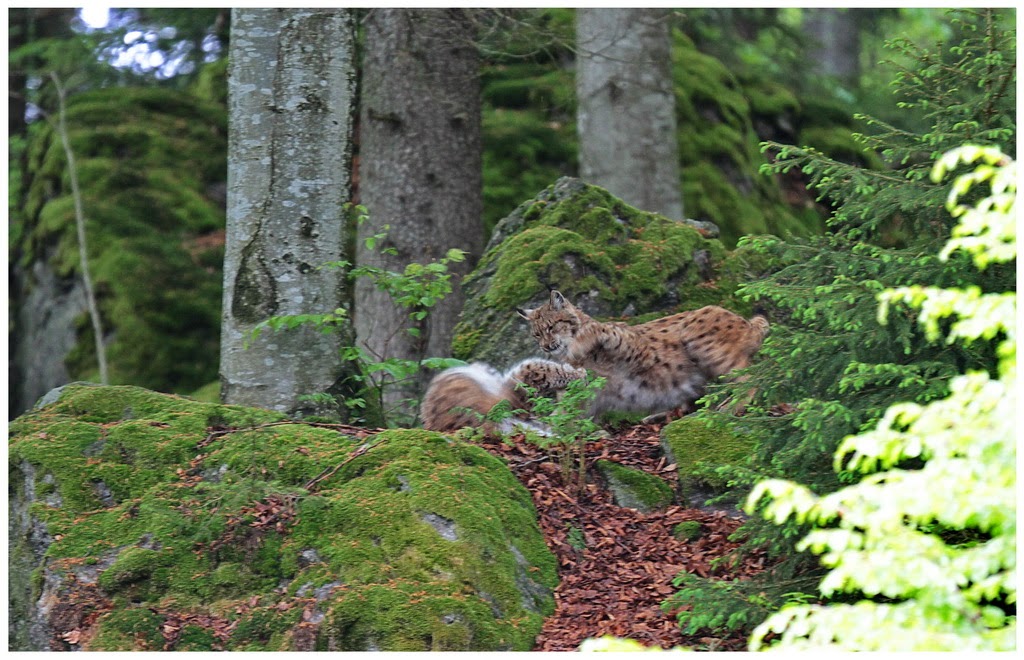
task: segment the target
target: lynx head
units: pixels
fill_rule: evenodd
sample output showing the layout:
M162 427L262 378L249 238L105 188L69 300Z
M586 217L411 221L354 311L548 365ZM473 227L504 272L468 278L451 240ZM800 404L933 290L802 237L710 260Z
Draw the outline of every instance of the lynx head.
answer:
M534 310L516 309L518 314L529 322L532 335L545 352L556 357L564 357L568 352L570 346L582 323L581 313L556 290L551 290L549 301Z

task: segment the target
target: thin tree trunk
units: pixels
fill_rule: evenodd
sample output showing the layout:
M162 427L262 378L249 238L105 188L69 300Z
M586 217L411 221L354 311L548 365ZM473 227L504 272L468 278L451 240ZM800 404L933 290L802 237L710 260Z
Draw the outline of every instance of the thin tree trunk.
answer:
M579 8L576 15L577 43L576 90L577 94L580 173L582 179L600 186L636 207L677 219L683 218L671 57L671 45L667 11L659 9L631 9Z
M229 154L227 226L221 360L222 399L227 403L258 406L295 414L317 411L316 405L298 400L300 396L327 391L340 376L339 351L343 338L340 334L322 334L309 327L263 333L246 348L253 327L271 316L327 313L344 306L345 280L340 269L318 269L322 264L345 258L344 204L349 200L351 156L351 125L354 89L354 26L350 10L233 9L229 58Z
M463 9L373 9L365 19L366 49L363 62L360 129L360 195L370 219L360 230L360 239L391 227L387 244L398 252L394 255L380 254L380 248L367 249L361 240L357 243L357 262L401 272L411 261L423 263L443 257L449 248L459 248L469 253L468 261L455 265L454 292L433 309L417 338L409 334L409 310L396 307L388 295L363 278L356 283L355 325L358 343L375 359L396 358L416 360L449 355L455 321L464 301L458 284L482 249L482 166L480 124L479 55L473 42L473 24ZM422 381L385 392L386 407L418 395Z
M808 60L819 73L834 77L850 89L857 89L860 78L860 53L861 47L857 9L820 9L805 9L803 29L811 45L808 50Z
M109 384L109 379L102 323L88 264L86 221L81 191L79 185L77 170L66 122L66 96L64 88L56 73L51 72L51 77L57 90L58 110L58 131L65 153L74 206L81 274L90 318L95 338L95 347L101 384Z

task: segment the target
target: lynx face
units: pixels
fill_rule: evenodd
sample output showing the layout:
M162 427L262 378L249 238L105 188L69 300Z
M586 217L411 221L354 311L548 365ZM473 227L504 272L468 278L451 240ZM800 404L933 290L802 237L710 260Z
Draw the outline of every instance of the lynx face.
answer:
M564 359L581 325L581 320L576 311L557 291L553 291L550 300L540 307L533 310L516 309L517 313L529 322L531 333L541 349L553 357Z

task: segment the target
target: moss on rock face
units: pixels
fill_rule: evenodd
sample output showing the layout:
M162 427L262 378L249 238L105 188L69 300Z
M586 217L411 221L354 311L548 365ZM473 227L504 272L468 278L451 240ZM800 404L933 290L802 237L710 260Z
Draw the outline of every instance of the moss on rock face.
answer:
M600 319L630 317L631 321L648 312L663 315L716 303L746 314L750 306L731 297L738 283L750 276L745 251L727 253L720 241L705 237L696 227L633 208L601 188L564 177L515 210L498 224L482 260L464 282L466 301L453 341L453 353L462 360L481 360L503 367L539 351L514 308L535 306L547 299L549 288L559 289L588 313Z
M11 613L24 626L36 620L41 631L25 648L121 650L530 650L544 614L552 612L557 565L538 530L531 498L502 462L479 447L423 430L390 431L365 438L350 437L330 425L294 423L268 411L203 403L135 388L75 385L66 387L46 406L11 422L9 477L17 489L11 505L25 511L12 536L12 559L35 569L40 579L17 589L34 591L19 600L29 611ZM59 603L78 618L58 617L36 603ZM77 642L62 637L70 620L81 631ZM53 484L50 495L41 495L43 483Z
M649 513L664 508L673 502L674 496L671 488L664 480L640 470L627 467L611 461L598 460L596 467L607 483L616 503L621 506L635 509L643 513Z
M679 523L674 526L672 534L677 540L688 541L692 542L698 539L703 533L703 525L700 521L694 520L690 520Z
M699 52L691 39L677 30L674 35L673 58L677 121L679 128L679 147L684 207L687 216L715 223L721 229L721 241L731 248L742 235L760 233L806 235L822 230L821 219L809 225L807 219L796 214L785 204L778 181L758 172L765 160L759 150L759 139L752 124L755 115L762 112L791 112L796 101L782 90L769 90L744 86L717 58Z
M216 378L220 325L227 130L225 108L176 90L161 88L111 88L78 94L69 99L67 110L68 133L76 161L86 221L90 266L107 340L107 354L111 381L167 391L188 392ZM59 136L47 125L34 132L28 148L27 185L23 205L16 214L22 226L18 243L13 247L18 298L28 294L42 268L62 282L75 281L80 271L74 209L65 156ZM91 326L82 307L75 330L78 342L68 355L52 356L66 364L71 378L95 378L98 373ZM19 348L18 368L29 373L41 357ZM14 343L40 329L19 327ZM25 393L27 407L39 392Z
M681 495L692 505L700 507L705 499L726 489L725 479L715 473L715 468L732 465L741 465L753 451L756 443L754 438L711 427L699 417L687 416L672 422L664 427L660 439L668 461L677 465Z

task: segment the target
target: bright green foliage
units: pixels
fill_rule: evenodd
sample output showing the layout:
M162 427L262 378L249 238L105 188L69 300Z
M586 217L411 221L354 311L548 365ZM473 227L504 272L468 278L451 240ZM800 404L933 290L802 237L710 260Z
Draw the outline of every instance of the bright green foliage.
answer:
M966 142L973 129L944 115L942 99L953 93L951 80L961 80L955 93L973 101L950 108L955 115L970 107L994 109L995 114L978 116L1001 128L1014 113L1004 85L988 83L1012 77L1013 42L990 13L968 14L983 40L970 42L973 55L994 65L968 87L956 73L921 62L931 84L909 90L897 82L896 93L914 92L931 111L929 131L924 135L888 130L867 140L887 158L889 170L870 170L829 159L812 150L786 147L771 172L799 167L835 209L828 235L811 239L750 238L740 242L774 267L769 276L742 286L740 291L767 306L773 329L742 383L711 386L711 405L742 397L753 386L757 393L742 418L709 409L701 414L710 422L757 438L757 445L748 462L723 471L742 494L764 479L794 479L822 496L861 479L854 469L834 470L831 459L845 437L873 428L891 405L903 401L924 405L949 395L953 376L966 371L997 372L1000 357L991 341L938 343L915 320L916 314L905 299L893 300L885 326L878 323L878 294L887 289L928 286L978 292L978 304L1006 307L1006 298L981 298L981 294L1002 294L1015 288L1014 264L993 262L983 270L976 269L967 249L939 255L955 224L943 208L954 184L931 180L929 167L947 147ZM823 571L813 556L794 547L808 527L791 518L779 527L754 517L741 528L746 548L763 547L776 562L763 576L729 586L738 591L735 599L695 598L691 617L697 620L741 623L740 630L751 630L764 614L792 598L786 594L814 591ZM1002 225L983 234L961 237L969 243L985 240L1006 242L1013 231ZM691 577L687 588L720 588ZM752 595L760 595L766 603L752 604ZM932 327L948 330L948 320ZM731 616L746 609L746 616Z
M777 522L793 519L816 526L797 546L822 556L822 563L831 569L819 586L826 598L842 593L867 598L851 604L791 606L773 615L754 632L750 648L761 649L769 632L779 635L772 648L796 651L829 646L852 651L897 650L1001 651L1015 649L1016 618L1013 614L1016 602L1015 404L1016 400L1015 293L980 294L977 290L918 287L883 291L882 301L904 300L921 309L920 322L936 337L940 320L955 318L946 334L948 342L998 340L998 379L983 371L971 371L950 380L950 396L924 405L908 402L891 406L874 429L845 438L835 454L835 470L852 470L866 475L860 482L819 498L803 486L780 480L763 481L752 492L747 504L751 511L762 498L771 497L763 515ZM942 254L944 259L957 250L971 250L978 267L1016 259L1014 233L999 234L1015 221L1013 202L1017 168L994 149L967 147L945 156L935 169L936 179L962 161L970 163L981 157L986 161L955 183L948 207L962 219ZM971 209L957 204L972 185L988 181L994 192ZM1000 237L986 245L979 238ZM917 469L909 460L925 462Z
M579 647L580 652L657 652L665 650L658 647L648 647L634 640L618 638L611 636L604 636L600 638L593 638L585 640ZM678 647L674 647L668 651L690 651L693 649Z

